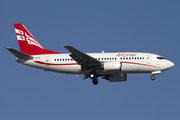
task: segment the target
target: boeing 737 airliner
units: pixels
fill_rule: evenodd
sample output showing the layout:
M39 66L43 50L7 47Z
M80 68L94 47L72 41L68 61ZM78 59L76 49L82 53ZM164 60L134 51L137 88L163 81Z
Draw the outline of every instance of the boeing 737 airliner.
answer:
M116 82L127 81L127 73L152 73L151 79L153 80L155 79L154 75L159 74L163 71L168 69L174 66L174 63L168 60L161 56L154 54L149 53L131 52L126 52L104 53L102 50L102 53L84 53L78 50L71 46L63 46L72 53L68 54L64 54L46 49L42 47L26 28L23 24L14 24L16 34L20 49L20 51L16 50L12 48L7 48L12 54L16 56L18 62L22 64L30 66L41 69L47 71L70 74L78 74L76 75L82 74L84 75L84 79L91 78L94 85L98 85L98 77L102 77L102 78L111 82Z

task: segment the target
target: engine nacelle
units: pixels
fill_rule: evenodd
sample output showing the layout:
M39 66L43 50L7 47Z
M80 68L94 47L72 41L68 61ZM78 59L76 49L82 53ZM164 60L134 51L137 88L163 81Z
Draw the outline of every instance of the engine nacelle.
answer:
M120 82L128 80L127 79L127 74L111 74L106 76L103 78L110 81L108 82Z
M121 68L121 62L104 62L104 71L106 71L119 70L120 72Z

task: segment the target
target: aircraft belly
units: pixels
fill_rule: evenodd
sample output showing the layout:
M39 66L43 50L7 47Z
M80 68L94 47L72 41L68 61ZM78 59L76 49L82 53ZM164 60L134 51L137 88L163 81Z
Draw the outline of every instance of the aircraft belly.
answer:
M18 59L19 61L19 63L29 66L34 67L40 69L46 70L47 68L47 66L45 65L43 65L35 63L31 60L22 60Z
M47 65L49 64L45 65L47 64L36 63L30 60L20 60L19 63L33 67L40 69L46 70L49 71L61 73L74 74L79 74L81 71L81 66L79 65Z
M120 71L115 70L117 71L108 71L104 72L103 70L97 70L98 75L103 75L116 74L121 74L123 72L119 70Z
M80 74L78 73L82 70L81 69L80 65L57 65L55 66L49 66L49 70L55 72L61 73L74 74Z

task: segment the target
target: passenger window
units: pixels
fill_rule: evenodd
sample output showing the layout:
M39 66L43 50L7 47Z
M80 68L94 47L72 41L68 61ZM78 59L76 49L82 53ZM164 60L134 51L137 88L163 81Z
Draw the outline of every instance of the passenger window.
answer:
M136 58L139 59L139 57Z
M56 62L56 59L55 60Z

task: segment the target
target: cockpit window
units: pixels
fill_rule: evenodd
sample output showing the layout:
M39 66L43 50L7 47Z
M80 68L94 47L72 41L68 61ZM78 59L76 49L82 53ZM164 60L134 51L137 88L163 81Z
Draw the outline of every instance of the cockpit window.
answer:
M156 58L159 59L161 60L166 58L163 58L165 57L160 56Z

